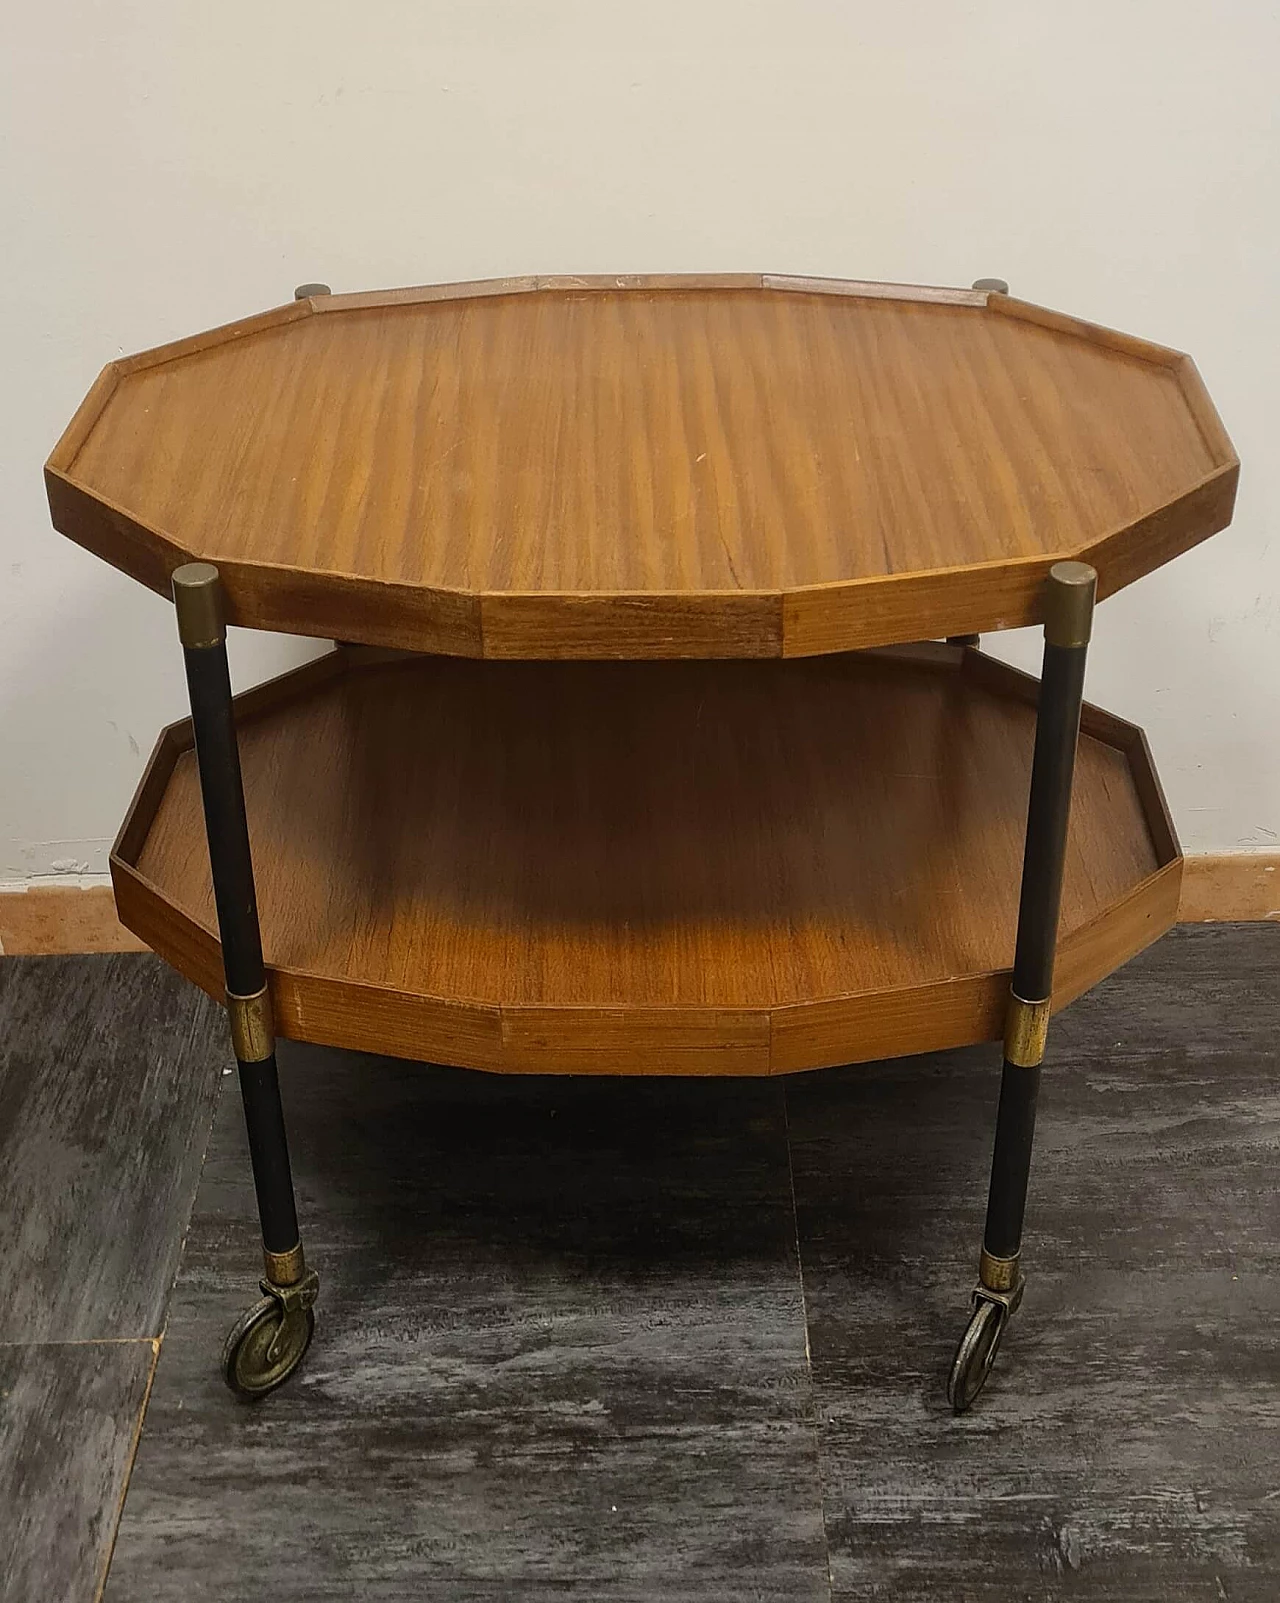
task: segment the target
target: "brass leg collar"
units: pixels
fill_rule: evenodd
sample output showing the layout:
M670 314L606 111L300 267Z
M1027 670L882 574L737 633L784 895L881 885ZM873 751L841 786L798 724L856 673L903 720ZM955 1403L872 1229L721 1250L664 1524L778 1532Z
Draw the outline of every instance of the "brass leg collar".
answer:
M305 1263L302 1245L300 1243L283 1253L276 1253L264 1248L264 1259L266 1278L274 1284L280 1286L290 1286L301 1280L305 1273Z
M979 1279L983 1288L996 1292L1011 1292L1015 1287L1020 1277L1020 1253L1006 1259L989 1254L984 1246L980 1254Z
M241 1063L256 1063L265 1061L272 1056L275 1046L272 1009L268 990L265 984L260 991L248 996L241 996L227 991L226 1001L235 1055Z
M975 1310L981 1302L992 1303L1003 1309L1006 1317L1011 1317L1020 1306L1025 1288L1025 1278L1020 1271L1020 1254L1007 1258L995 1257L983 1248L980 1256L979 1281L973 1292Z
M1005 1027L1004 1055L1007 1062L1019 1067L1037 1067L1044 1060L1051 1004L1049 999L1030 1001L1023 999L1011 990Z

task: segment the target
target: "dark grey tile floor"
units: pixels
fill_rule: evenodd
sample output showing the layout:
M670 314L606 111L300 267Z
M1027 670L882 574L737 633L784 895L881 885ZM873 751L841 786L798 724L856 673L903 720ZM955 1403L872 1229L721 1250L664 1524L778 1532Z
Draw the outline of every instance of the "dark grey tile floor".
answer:
M172 1285L225 1059L220 1011L152 957L129 955L95 958L0 959L0 1597L6 1602L92 1599L102 1584Z
M234 1403L215 1372L222 1333L255 1290L256 1230L233 1077L218 1107L108 1584L108 1603L201 1599L647 1599L1106 1600L1226 1603L1280 1598L1280 929L1215 925L1180 930L1063 1014L1051 1038L1031 1207L1028 1294L987 1394L963 1420L946 1411L941 1380L964 1315L980 1224L999 1062L995 1048L768 1082L511 1080L294 1047L282 1056L308 1250L323 1276L319 1331L304 1373L256 1409ZM0 1446L0 1497L34 1507L14 1597L92 1597L92 1589L21 1590L63 1530L84 1531L97 1499L96 1552L109 1537L147 1364L108 1374L105 1342L82 1367L45 1374L41 1348L23 1348ZM95 1073L80 1099L25 1123L54 1145L102 1099L96 1151L116 1150L125 1198L157 1193L149 1237L127 1199L118 1215L163 1283L182 1227L184 1190L222 1043L216 1013L146 958L128 958L156 996L150 1045L102 1047L127 1079L130 1058L192 1069L182 1155ZM70 1287L68 1307L152 1310L99 1198L82 1262L104 1260L91 1298ZM76 959L56 985L85 993L115 1037L101 960ZM31 1496L72 1460L64 1521ZM43 1301L29 1287L31 1331L64 1294L50 1257ZM17 1079L41 1075L40 1052L60 1052L67 1083L79 1045L32 1046ZM0 1006L40 981L37 959L0 990ZM27 1002L18 1038L40 1044L40 1002Z
M781 1097L766 1083L513 1080L295 1048L284 1054L301 1211L308 1224L308 1250L324 1276L324 1317L304 1378L263 1409L233 1408L211 1364L212 1342L242 1304L255 1247L238 1108L228 1096L219 1112L113 1577L112 1598L254 1599L287 1550L300 1598L387 1598L521 1595L526 1588L575 1587L595 1596L825 1598L826 1565Z

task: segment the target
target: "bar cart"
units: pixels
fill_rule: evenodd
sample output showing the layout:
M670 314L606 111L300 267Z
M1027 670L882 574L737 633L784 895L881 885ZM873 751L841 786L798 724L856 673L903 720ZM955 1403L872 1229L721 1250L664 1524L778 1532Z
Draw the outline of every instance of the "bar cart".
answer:
M1093 604L1229 523L1239 462L1189 358L1015 299L996 280L960 290L761 276L532 278L349 295L307 284L289 305L107 366L45 468L55 527L176 604L192 718L163 732L111 855L120 919L229 1011L266 1252L262 1294L227 1338L224 1374L239 1396L261 1397L289 1377L310 1344L318 1283L300 1242L275 1065L274 1036L500 1072L767 1075L1004 1039L1004 1062L979 1280L947 1388L958 1411L980 1391L1024 1286L1020 1254L1039 1076L1050 1015L1168 929L1176 917L1182 858L1141 731L1081 701ZM232 700L225 651L226 624L332 638L334 652ZM1033 623L1044 627L1044 671L1038 684L978 650L980 633Z

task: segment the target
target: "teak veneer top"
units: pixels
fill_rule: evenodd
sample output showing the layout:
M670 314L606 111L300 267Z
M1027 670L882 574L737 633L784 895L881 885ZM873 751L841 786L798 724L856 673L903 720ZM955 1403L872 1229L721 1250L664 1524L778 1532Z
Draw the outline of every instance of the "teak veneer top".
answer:
M938 645L780 663L490 663L340 650L238 699L238 727L261 919L277 1029L295 1039L505 1071L766 1074L991 1040L1002 1029L1013 953L1037 684L984 655ZM1055 1002L1066 1002L1168 928L1176 915L1181 860L1140 731L1091 707L1084 714L1066 858ZM185 975L221 996L223 973L189 724L165 733L111 858L120 918Z
M1073 555L1095 563L1105 595L1229 522L1239 464L1189 358L996 294L743 275L716 279L534 279L310 299L108 366L63 437L46 468L53 519L60 530L163 594L174 566L195 557L219 564L233 622L458 655L546 657L805 655L1039 621L1044 576L1054 560Z

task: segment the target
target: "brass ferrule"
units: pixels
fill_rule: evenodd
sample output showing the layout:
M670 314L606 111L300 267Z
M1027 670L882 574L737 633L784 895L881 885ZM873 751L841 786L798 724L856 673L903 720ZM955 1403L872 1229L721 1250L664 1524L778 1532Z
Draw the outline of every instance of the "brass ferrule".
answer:
M1032 1068L1042 1064L1045 1053L1051 1005L1050 999L1027 1001L1011 991L1006 1019L1004 1042L1004 1057L1007 1062L1019 1067Z
M259 992L249 996L240 996L227 991L226 1001L235 1055L241 1063L258 1063L270 1058L275 1047L272 1009L268 990L265 985Z
M980 1251L979 1280L984 1289L1000 1293L1008 1293L1015 1290L1019 1277L1020 1253L1006 1259L989 1254L984 1246Z
M209 563L197 562L182 565L172 573L171 582L180 640L185 649L199 649L217 646L225 640L221 587L217 568Z
M1090 639L1092 616L1096 597L1097 573L1091 566L1075 561L1061 561L1052 566L1047 583L1044 627L1046 644L1064 647L1081 647L1087 645Z
M305 1272L305 1264L303 1248L300 1242L285 1253L274 1253L264 1247L264 1261L267 1279L278 1286L291 1286L301 1280Z

